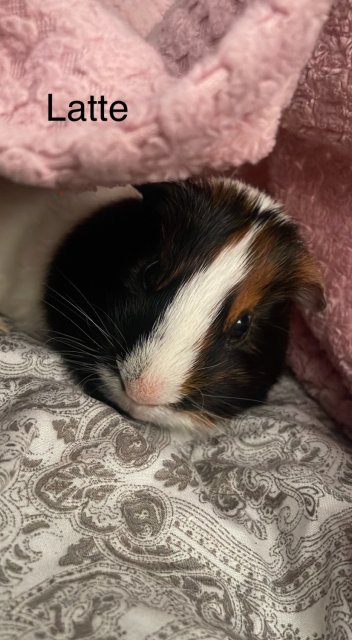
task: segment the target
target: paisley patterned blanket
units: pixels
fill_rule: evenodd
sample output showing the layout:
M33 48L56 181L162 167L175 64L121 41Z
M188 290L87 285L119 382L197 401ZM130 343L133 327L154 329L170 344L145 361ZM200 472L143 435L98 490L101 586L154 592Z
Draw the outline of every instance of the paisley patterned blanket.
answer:
M44 348L16 333L0 338L0 634L1 640L80 640L257 640L351 640L352 632L352 445L288 374L273 391L270 402L234 420L228 431L201 438L131 424L112 410L87 397L69 383L58 358Z

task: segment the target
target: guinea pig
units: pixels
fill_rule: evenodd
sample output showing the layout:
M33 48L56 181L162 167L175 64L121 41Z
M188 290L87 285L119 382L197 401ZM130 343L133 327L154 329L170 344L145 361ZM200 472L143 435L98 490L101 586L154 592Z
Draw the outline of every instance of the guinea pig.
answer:
M282 371L287 346L290 311L294 302L319 310L324 307L324 295L318 271L294 224L271 198L237 180L213 179L139 185L133 195L105 205L87 217L65 236L47 267L42 293L46 332L52 347L60 353L75 378L87 393L135 419L166 427L209 427L265 399L269 390Z

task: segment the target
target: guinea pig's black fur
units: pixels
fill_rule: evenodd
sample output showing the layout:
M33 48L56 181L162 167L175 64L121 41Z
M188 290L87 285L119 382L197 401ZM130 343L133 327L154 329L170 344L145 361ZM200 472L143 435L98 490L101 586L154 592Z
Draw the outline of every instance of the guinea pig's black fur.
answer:
M61 354L77 380L90 395L111 405L137 419L169 427L211 425L219 418L230 418L239 411L265 399L270 388L282 370L287 346L290 309L294 300L320 308L324 299L316 269L293 224L271 199L235 180L208 180L136 186L140 194L105 206L75 228L59 248L49 268L43 299L50 342Z

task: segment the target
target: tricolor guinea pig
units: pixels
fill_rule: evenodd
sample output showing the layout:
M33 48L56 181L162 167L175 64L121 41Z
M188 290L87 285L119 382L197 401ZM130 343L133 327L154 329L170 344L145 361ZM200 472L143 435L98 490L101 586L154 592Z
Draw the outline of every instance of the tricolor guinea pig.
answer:
M318 271L293 222L286 216L281 207L267 196L237 180L213 179L205 180L138 185L134 194L98 208L64 238L48 265L42 291L42 304L49 343L61 354L75 378L90 395L120 410L134 419L168 427L206 427L232 417L240 411L264 400L282 370L287 345L290 310L294 302L316 309L323 308L324 297Z

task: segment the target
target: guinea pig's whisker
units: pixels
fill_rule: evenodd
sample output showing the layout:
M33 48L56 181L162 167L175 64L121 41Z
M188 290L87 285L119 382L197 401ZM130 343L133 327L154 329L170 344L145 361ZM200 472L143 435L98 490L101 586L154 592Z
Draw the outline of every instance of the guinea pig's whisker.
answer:
M103 327L97 324L89 314L88 314L80 307L71 300L60 293L56 291L51 287L47 287L50 289L73 308L79 316L83 316L87 320L93 324L102 334L108 341L114 347L112 340L110 336Z
M193 387L194 391L196 391L201 395L202 401L202 407L196 403L195 402L194 400L190 400L193 402L194 406L196 406L199 410L203 411L204 409L204 395L202 391L199 387Z
M270 327L269 326L274 328L283 333L288 334L290 333L290 330L280 326L272 322L266 322L266 326Z
M101 348L100 347L99 343L94 340L91 335L84 331L81 326L80 326L76 323L66 314L59 308L46 301L45 304L61 314L63 316L79 329L89 340L89 341L93 343L99 348Z
M283 333L289 334L290 332L289 330L284 328L285 327L280 327L280 326L273 323L268 323L268 326L270 326L282 332Z
M212 364L214 365L210 365L204 366L199 368L199 371L203 371L220 367L225 364L225 361L221 361L223 362Z
M75 289L78 293L83 299L91 308L97 316L99 320L100 319L99 315L98 315L95 307L88 299L74 282L65 274L64 275L61 271L61 274L71 286L75 288ZM110 322L111 320L104 310L100 309L108 318Z
M66 349L60 348L60 354L70 357L71 364L73 360L72 356L80 357L80 355L87 359L87 355L94 360L92 361L99 364L103 363L107 365L114 365L114 363L109 357L97 352L95 348L85 346L85 345L71 337L57 331L53 331L56 335L49 338L46 342L46 345L55 340L60 340L60 342ZM77 364L82 364L85 362L81 360L77 360ZM87 363L88 367L93 365Z
M56 335L50 338L46 341L46 345L55 340L60 340L61 344L67 347L67 350L61 349L60 347L60 354L70 356L71 361L72 363L72 354L77 356L81 355L85 358L88 356L98 363L101 364L101 363L114 366L114 359L97 352L96 348L89 347L83 344L79 341L66 334L57 331L53 331Z
M204 402L203 400L202 406L198 403L193 400L191 400L191 403L193 407L201 412L205 411L204 410Z
M88 375L95 375L97 378L98 379L96 372L92 371L92 367L85 366L81 366L81 364L80 362L76 362L73 360L69 359L70 365L75 364L79 370L81 374L85 373Z
M272 322L267 322L266 320L266 325L274 328L282 332L283 333L289 334L290 330L282 326L276 324ZM265 311L267 309L272 307L272 303L264 303L263 301L260 305L261 312Z
M218 416L214 413L208 410L204 410L204 407L202 407L192 399L189 399L191 406L200 414L202 419L205 421L203 422L209 422L209 426L211 424L212 426L211 419L212 418L218 420L219 416Z
M204 410L204 395L200 388L192 385L192 391L196 392L200 394L202 398L202 406L201 406L192 398L188 398L188 400L197 410L202 411Z
M90 357L93 358L93 362L85 362L80 359L80 355L85 357L88 355L83 351L79 351L75 349L65 350L60 349L60 355L64 356L68 358L71 364L75 364L81 368L85 368L88 370L92 370L93 366L99 364L104 364L108 365L112 364L107 360L109 359L99 356L100 355L89 354Z
M96 382L100 382L100 380L98 376L94 373L92 373L88 375L83 379L79 381L82 386L83 384L88 382L88 381L92 382L95 380Z
M92 371L93 368L95 363L83 362L83 361L79 359L79 354L76 353L78 352L72 351L60 351L60 355L64 356L69 360L70 364L75 364L81 369L87 369L87 371Z
M82 351L79 351L75 349L71 349L67 348L68 349L60 349L60 355L64 355L70 357L71 362L75 358L76 362L82 364L82 366L91 366L91 363L85 362L80 359L80 356L85 356L85 358L87 354ZM90 354L89 353L89 357L95 357ZM94 358L94 360L99 360L96 358Z
M51 336L46 340L46 344L48 344L59 338L60 338L61 342L79 347L83 350L87 351L91 351L96 353L96 350L92 347L87 346L82 343L79 339L77 339L70 335L62 332L51 330Z
M127 345L126 340L121 331L116 325L111 318L104 309L97 305L93 306L93 305L87 298L75 283L65 274L64 275L61 271L61 275L66 279L66 281L70 284L75 288L78 293L86 302L92 309L100 321L101 318L97 312L97 309L103 313L104 313L107 318L109 322L114 328L114 332L118 331L126 346L125 349L119 342L119 347L123 349L125 354L127 351Z
M60 340L60 354L64 355L69 354L74 354L79 357L79 356L83 356L85 358L89 357L98 360L98 358L94 352L88 350L78 348L77 345L67 342L61 339ZM66 348L61 348L61 344L64 347Z
M194 401L191 397L189 400L192 406L199 411L206 414L210 417L212 417L218 419L218 416L213 412L209 410L204 408L204 395L202 391L198 388L194 388L194 390L199 391L202 396L202 400L203 402L201 407L196 401Z
M213 394L206 394L205 392L204 396L214 398L218 400L226 399L231 400L246 401L250 401L258 404L265 405L266 403L267 402L248 397L230 396L217 395ZM230 407L230 403L225 403L229 405Z

